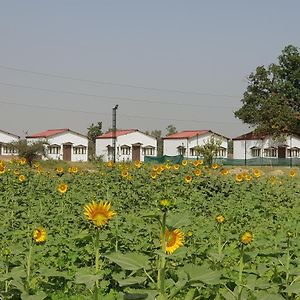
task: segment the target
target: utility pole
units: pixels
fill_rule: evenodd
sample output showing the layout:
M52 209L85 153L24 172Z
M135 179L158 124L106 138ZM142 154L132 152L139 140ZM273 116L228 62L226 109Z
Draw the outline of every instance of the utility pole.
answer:
M116 112L118 108L118 103L112 110L112 130L113 146L113 161L115 164L116 160Z

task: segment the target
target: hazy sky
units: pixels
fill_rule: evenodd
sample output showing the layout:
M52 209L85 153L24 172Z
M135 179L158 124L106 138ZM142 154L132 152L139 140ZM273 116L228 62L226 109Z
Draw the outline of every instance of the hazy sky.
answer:
M247 76L258 66L276 62L283 48L289 44L300 47L300 0L206 1L122 0L116 1L86 0L16 1L0 1L0 106L1 110L0 129L23 136L25 132L31 134L51 128L68 128L86 134L86 127L101 120L105 131L112 123L111 110L118 103L117 127L122 129L135 128L142 130L165 129L169 123L175 125L178 130L199 129L210 129L229 137L234 137L249 130L247 126L234 117L233 111L241 106L241 99L247 85Z

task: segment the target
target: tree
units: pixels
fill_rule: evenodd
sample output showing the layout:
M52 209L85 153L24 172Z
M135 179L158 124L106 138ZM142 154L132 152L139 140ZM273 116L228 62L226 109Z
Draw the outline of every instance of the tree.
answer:
M147 131L146 130L146 134L150 135L156 138L157 140L157 156L162 156L163 154L163 148L162 131L160 130L152 130L151 132Z
M42 156L46 156L46 149L44 143L45 142L39 141L31 143L28 143L26 139L24 140L18 140L20 141L10 143L9 146L10 147L17 150L18 152L19 157L21 157L25 158L30 166L32 166L33 161L39 159L41 159Z
M177 133L177 130L175 126L171 124L169 125L168 125L166 129L167 131L166 137L167 136Z
M203 156L204 160L204 164L208 165L210 167L212 166L214 158L216 157L220 148L222 141L217 139L213 136L211 136L203 145L195 147L196 155L199 156Z
M257 128L256 131L261 133L275 136L279 136L283 134L300 133L300 57L299 48L290 45L285 47L278 59L278 64L272 64L267 67L261 66L257 67L256 72L249 75L248 82L249 84L241 100L243 104L241 108L235 112L235 117L239 118L245 123Z
M94 160L95 156L95 145L97 136L101 135L102 133L102 122L98 122L95 126L93 122L87 129L88 131L87 136L89 141L88 144L88 148L89 158L90 160Z

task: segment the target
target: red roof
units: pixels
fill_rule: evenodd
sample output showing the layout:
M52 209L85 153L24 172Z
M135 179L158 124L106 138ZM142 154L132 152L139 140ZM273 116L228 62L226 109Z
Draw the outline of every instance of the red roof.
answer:
M26 137L29 138L45 138L61 133L68 131L71 131L68 129L49 129L51 130L47 130L39 133L37 133Z
M135 129L128 129L126 130L116 130L116 137L117 137L128 134L139 130ZM112 138L114 137L113 133L115 132L111 131L109 132L108 132L102 135L96 137L98 138L96 139L105 138L103 139L108 138Z
M256 133L254 133L253 131L245 134L244 134L232 139L233 140L254 140L263 139L267 136L266 134Z
M190 130L188 131L184 131L178 132L174 134L170 135L166 137L163 138L165 139L185 139L194 137L198 135L202 135L212 131L208 130Z

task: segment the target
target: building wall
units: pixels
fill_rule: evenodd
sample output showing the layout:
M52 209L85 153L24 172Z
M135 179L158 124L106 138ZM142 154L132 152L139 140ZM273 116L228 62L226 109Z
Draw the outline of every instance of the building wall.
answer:
M71 161L87 161L88 159L88 141L87 137L84 137L71 132L68 132L57 135L56 135L47 139L43 138L32 138L28 139L27 138L28 142L42 141L46 142L50 145L58 145L60 146L60 150L58 154L53 154L47 153L47 157L43 158L46 159L63 160L63 144L68 143L72 143L71 148ZM74 147L79 146L77 145L82 145L86 147L86 153L84 154L74 154Z
M228 141L224 137L214 134L210 133L206 133L208 134L202 135L197 137L197 136L187 139L188 138L182 139L164 139L163 142L163 151L164 155L170 156L174 156L179 155L178 148L178 147L182 146L186 148L185 156L184 157L194 159L198 157L195 155L191 155L190 150L192 148L203 145L213 136L217 139L221 140L222 142L220 146L221 147L226 149L226 155L221 157L227 157Z
M252 152L251 148L256 147L261 149L259 158L260 157L268 157L264 155L264 149L266 149L272 147L277 148L282 145L286 145L286 157L290 157L288 155L288 149L295 147L296 147L300 148L300 138L295 136L289 136L284 140L278 141L271 139L273 138L268 138L261 140L234 140L233 143L233 158L236 159L245 159L257 158L257 156L252 156ZM297 157L300 157L300 153L299 151L299 156Z
M16 153L4 153L5 144L12 143L10 142L15 142L19 140L19 138L5 133L0 131L0 155L6 156L15 155L19 155Z
M141 143L140 154L140 160L144 162L144 157L142 148L146 146L150 146L154 147L154 152L152 156L157 156L157 141L156 139L141 132L136 131L117 137L116 142L117 153L116 154L116 161L120 162L127 161L132 161L132 144ZM104 161L113 160L113 155L108 156L108 150L107 146L113 146L113 139L111 138L103 139L99 137L96 141L96 156L102 156ZM121 146L126 145L130 147L130 154L121 154Z

